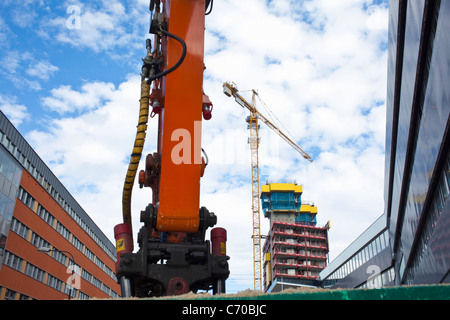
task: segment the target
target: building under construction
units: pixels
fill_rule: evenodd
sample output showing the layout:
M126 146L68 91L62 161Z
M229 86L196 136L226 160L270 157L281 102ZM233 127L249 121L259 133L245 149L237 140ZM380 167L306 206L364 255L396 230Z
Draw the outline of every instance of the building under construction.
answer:
M293 183L268 183L261 187L261 199L264 216L270 219L270 229L263 246L264 260L264 292L277 292L289 288L303 286L320 286L317 279L321 270L326 267L328 250L328 224L324 227L317 227L317 207L312 204L301 203L302 186Z

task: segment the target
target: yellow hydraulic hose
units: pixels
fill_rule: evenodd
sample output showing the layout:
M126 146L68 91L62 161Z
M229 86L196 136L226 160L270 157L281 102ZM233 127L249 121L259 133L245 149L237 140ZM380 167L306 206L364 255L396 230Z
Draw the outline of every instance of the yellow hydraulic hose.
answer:
M122 206L123 204L123 221L131 226L131 199L132 189L140 160L145 140L149 113L149 98L150 86L144 79L141 83L141 95L140 104L139 119L135 141L128 168L123 189Z

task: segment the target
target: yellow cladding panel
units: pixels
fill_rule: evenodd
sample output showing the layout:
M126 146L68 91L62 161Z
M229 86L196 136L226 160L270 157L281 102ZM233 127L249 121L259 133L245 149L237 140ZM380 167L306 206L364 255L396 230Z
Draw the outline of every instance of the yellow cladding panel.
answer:
M300 211L301 213L305 213L316 214L318 213L318 208L314 206L308 205L302 205Z
M268 185L262 185L261 188L261 193L280 192L287 192L302 193L302 187L301 185L297 185L293 183L272 183Z

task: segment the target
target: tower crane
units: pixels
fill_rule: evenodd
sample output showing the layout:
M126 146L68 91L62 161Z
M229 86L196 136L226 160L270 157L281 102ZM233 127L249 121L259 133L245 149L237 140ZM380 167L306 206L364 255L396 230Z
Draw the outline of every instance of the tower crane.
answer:
M297 151L301 154L303 158L311 162L314 160L296 143L285 134L262 114L256 109L256 97L259 94L254 90L252 90L252 103L247 102L239 93L237 86L234 83L226 82L223 85L224 94L229 97L234 97L237 103L250 111L250 116L246 119L249 125L250 133L249 141L251 153L252 185L252 206L253 228L253 236L252 234L253 245L254 289L260 291L262 287L261 270L261 245L260 222L260 211L259 168L258 150L259 148L259 127L258 120L260 120L276 133Z

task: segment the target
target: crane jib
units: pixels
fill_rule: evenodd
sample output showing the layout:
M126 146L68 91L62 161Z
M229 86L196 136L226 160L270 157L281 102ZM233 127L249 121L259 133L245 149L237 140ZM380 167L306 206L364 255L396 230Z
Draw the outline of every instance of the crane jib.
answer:
M309 162L313 162L313 160L304 150L288 137L275 125L270 121L263 115L251 104L238 94L237 87L228 83L224 83L223 86L224 90L224 94L229 97L233 96L236 102L241 106L246 108L255 115L259 120L263 121L266 125L280 136L284 140L289 144L302 155L304 159L308 160ZM257 91L253 91L255 95L257 95Z
M244 108L248 108L245 102L245 101L242 100L239 96L235 96L235 101Z

